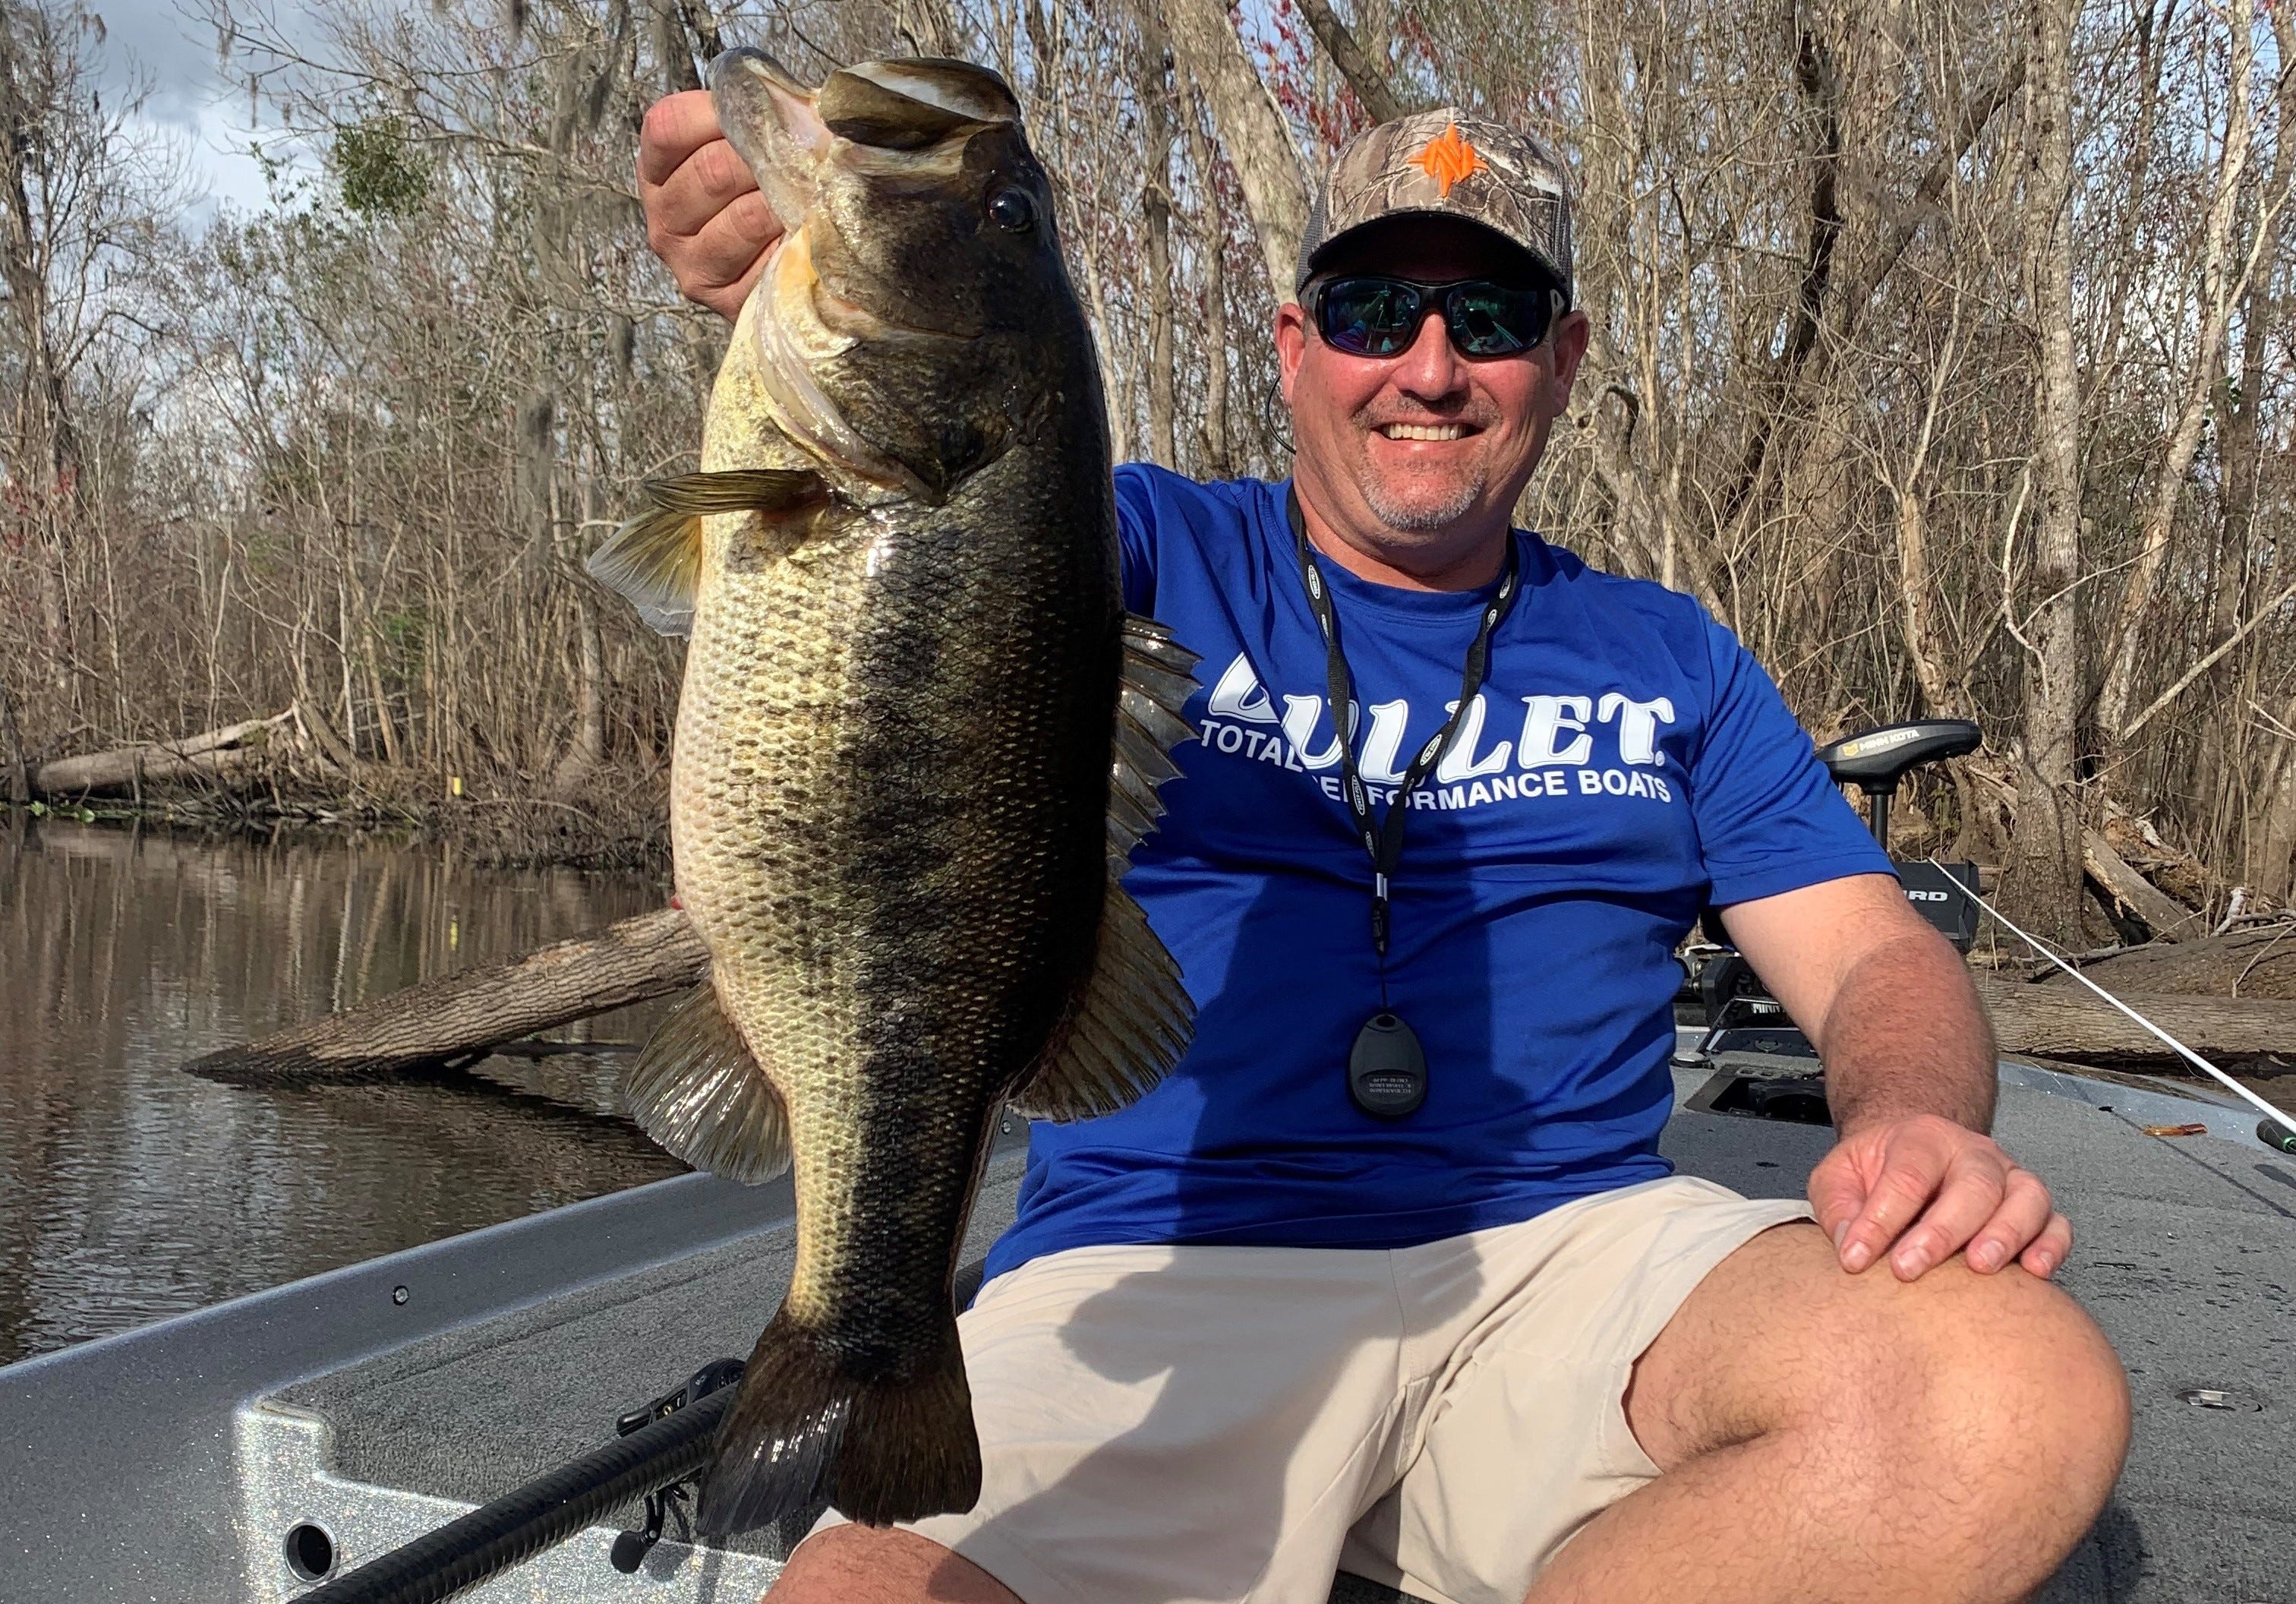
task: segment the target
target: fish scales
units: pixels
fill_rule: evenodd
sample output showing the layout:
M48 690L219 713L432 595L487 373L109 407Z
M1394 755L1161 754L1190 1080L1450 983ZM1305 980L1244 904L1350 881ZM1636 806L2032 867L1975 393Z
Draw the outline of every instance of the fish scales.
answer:
M881 1524L972 1505L980 1471L951 1300L956 1254L1000 1105L1066 1119L1113 1110L1152 1086L1184 1049L1192 1010L1174 965L1115 879L1156 802L1194 659L1152 624L1121 612L1114 503L1097 361L1052 235L1050 189L1021 137L1011 94L993 74L956 62L864 62L808 92L755 52L732 52L712 68L720 118L789 229L739 317L705 420L701 473L649 486L649 506L591 560L658 627L691 633L672 771L671 826L679 894L711 955L711 981L671 1016L635 1064L625 1098L648 1132L688 1160L753 1182L794 1164L798 1258L783 1304L758 1342L702 1493L702 1529L740 1531L832 1499L852 1518Z
M936 1244L962 1216L992 1109L1048 1034L1099 917L1108 714L1116 677L1113 611L1093 620L1070 529L1046 539L995 505L1003 487L990 482L942 507L853 518L807 559L705 582L697 613L675 768L676 879L744 1033L790 1103L800 1207L809 1214L789 1309L824 1323L830 1269L851 1254L875 1255L866 1279L882 1292L898 1287L946 1311L945 1264L906 1263L902 1244L856 1237L854 1222L898 1215L916 1224L907 1239ZM931 1089L935 1118L920 1123L918 1100ZM840 1327L840 1337L866 1344L865 1330ZM920 1176L952 1178L920 1194Z

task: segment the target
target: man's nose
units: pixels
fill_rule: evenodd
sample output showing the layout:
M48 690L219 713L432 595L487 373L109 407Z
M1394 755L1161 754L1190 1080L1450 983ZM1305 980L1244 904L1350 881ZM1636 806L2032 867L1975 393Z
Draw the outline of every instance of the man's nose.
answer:
M1418 399L1432 401L1452 396L1465 386L1465 364L1453 347L1442 312L1432 308L1421 319L1412 344L1397 358L1391 380L1398 390Z

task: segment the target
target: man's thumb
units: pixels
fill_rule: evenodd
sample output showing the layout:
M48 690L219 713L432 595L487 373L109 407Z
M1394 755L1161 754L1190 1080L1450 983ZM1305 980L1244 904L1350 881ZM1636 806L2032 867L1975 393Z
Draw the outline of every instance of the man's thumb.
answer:
M1811 1172L1807 1193L1819 1225L1839 1249L1844 1233L1858 1216L1866 1201L1867 1189L1839 1148L1821 1161Z

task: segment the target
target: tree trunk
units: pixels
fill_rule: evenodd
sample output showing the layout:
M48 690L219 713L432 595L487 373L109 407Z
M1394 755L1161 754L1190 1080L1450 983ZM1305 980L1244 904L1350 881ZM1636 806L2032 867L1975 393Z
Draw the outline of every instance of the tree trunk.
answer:
M2152 943L2083 964L2081 971L2112 991L2223 997L2296 1003L2296 923L2284 918L2173 944ZM2075 987L2075 982L2054 970L2038 983L2053 987Z
M2276 754L2269 765L2260 828L2261 843L2252 850L2256 889L2267 902L2286 904L2296 884L2296 743L2278 736L2268 748ZM2296 699L2291 699L2283 705L2283 721L2296 715Z
M1148 363L1148 444L1151 456L1161 466L1177 469L1171 226L1171 160L1174 144L1171 60L1168 44L1152 7L1144 7L1140 16L1143 41L1138 74L1144 135L1143 201L1146 235L1150 345Z
M2085 870L2125 911L2141 920L2159 941L2172 942L2200 931L2202 916L2164 894L2117 853L2099 831L2083 830L2083 860Z
M0 741L5 742L5 801L13 805L20 805L31 800L30 767L16 720L13 702L4 683L0 683Z
M916 55L941 58L959 58L963 54L961 37L947 0L899 0L897 8L897 29Z
M1299 0L1300 6L1316 38L1374 122L1387 122L1405 115L1407 110L1418 109L1419 97L1414 95L1408 107L1396 91L1389 77L1337 16L1326 0Z
M562 796L570 796L581 791L594 775L605 765L606 752L603 651L597 613L587 588L578 585L575 590L577 611L577 707L574 732L553 777L554 790Z
M2072 141L2070 58L2075 0L2031 0L2029 68L2026 267L2038 351L2035 396L2036 514L2034 554L2025 593L2039 599L2025 665L2017 815L2001 895L2006 910L2047 941L2081 947L2081 826L2075 769L2076 723L2079 706L2079 576L2080 568L2079 399L2073 345L2070 219Z
M267 732L284 724L292 714L283 713L266 719L250 720L176 742L146 744L60 760L38 766L29 772L29 788L34 796L56 797L135 791L140 785L217 779L246 769L255 761Z
M594 934L545 946L513 962L438 978L360 1008L291 1029L247 1046L209 1053L184 1065L193 1073L234 1084L382 1076L463 1057L537 1032L692 986L706 977L709 954L681 910L672 908L624 920Z
M2199 332L2179 408L2142 523L2137 558L2124 588L2112 636L2109 662L2098 696L2097 722L2108 744L2117 746L2132 708L2142 627L2159 584L2179 504L2201 440L2234 307L2254 267L2258 252L2237 265L2233 259L2233 226L2243 189L2242 179L2250 156L2253 122L2251 101L2253 6L2251 0L2229 0L2227 24L2230 60L2226 126L2200 253Z
M1241 183L1277 305L1293 300L1295 273L1309 203L1288 124L1253 66L1223 0L1164 0L1173 53L1206 99L1218 137Z
M1177 100L1191 168L1195 175L1200 195L1196 230L1202 261L1206 377L1202 424L1201 472L1209 478L1224 479L1232 474L1226 265L1226 229L1215 201L1215 157L1202 127L1206 114L1201 94L1185 72L1175 66L1175 90L1186 90Z
M35 211L32 196L39 186L43 127L54 108L46 14L34 8L12 8L0 22L0 204L4 204L4 226L0 226L0 276L18 326L20 380L19 459L11 465L37 498L72 495L76 490L81 448L67 399L66 378L51 322L47 261L59 243L46 236L53 219Z

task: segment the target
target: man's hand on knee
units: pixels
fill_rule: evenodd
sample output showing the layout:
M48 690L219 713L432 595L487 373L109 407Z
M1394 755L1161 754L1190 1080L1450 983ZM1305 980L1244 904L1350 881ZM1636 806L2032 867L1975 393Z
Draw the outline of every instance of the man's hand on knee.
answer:
M1812 1172L1808 1192L1819 1223L1833 1241L1844 1269L1855 1274L1886 1254L1897 1277L1908 1282L1961 1251L1979 1273L1992 1273L2014 1260L2031 1274L2046 1279L2065 1261L2072 1231L2038 1177L2020 1166L1989 1137L1936 1115L1876 1119L1853 1127Z

